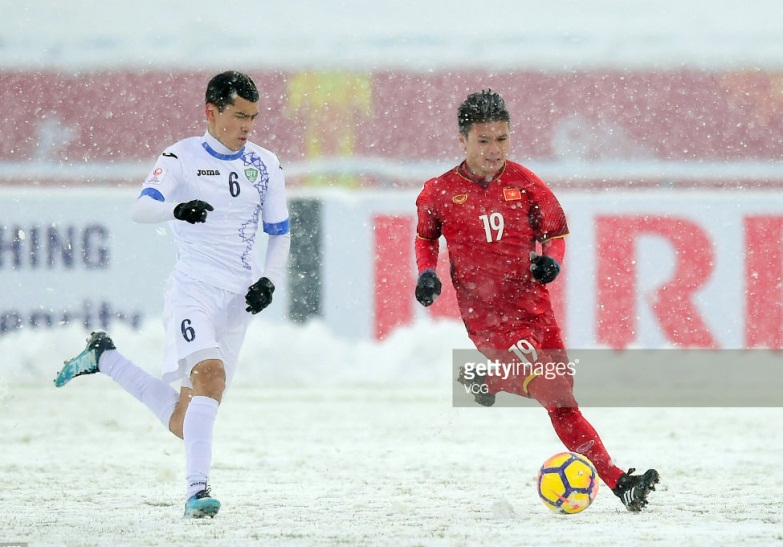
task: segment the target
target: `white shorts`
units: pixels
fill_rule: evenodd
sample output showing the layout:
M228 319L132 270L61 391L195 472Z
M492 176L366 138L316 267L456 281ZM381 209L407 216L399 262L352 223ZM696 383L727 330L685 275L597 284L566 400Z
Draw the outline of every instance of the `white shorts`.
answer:
M163 381L170 382L181 379L183 387L192 388L190 374L194 366L205 359L219 359L223 362L226 373L226 387L230 385L251 315L246 310L245 296L224 290L199 281L178 272L173 272L167 282L164 300L163 320L166 333L163 363Z

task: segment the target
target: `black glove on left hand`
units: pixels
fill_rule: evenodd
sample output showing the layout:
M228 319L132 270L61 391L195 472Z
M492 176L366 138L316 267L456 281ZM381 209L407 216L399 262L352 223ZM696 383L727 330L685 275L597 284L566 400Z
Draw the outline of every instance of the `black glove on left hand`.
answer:
M426 307L430 306L437 298L441 294L442 285L434 270L429 269L422 272L417 281L417 284L415 290L415 297L419 303Z
M272 296L275 288L272 282L267 277L261 277L257 282L250 286L246 296L246 300L247 306L246 310L252 314L257 314L268 306L272 301Z
M560 272L560 264L554 259L547 256L538 256L535 252L531 252L530 255L531 263L530 270L534 278L543 284L553 282Z

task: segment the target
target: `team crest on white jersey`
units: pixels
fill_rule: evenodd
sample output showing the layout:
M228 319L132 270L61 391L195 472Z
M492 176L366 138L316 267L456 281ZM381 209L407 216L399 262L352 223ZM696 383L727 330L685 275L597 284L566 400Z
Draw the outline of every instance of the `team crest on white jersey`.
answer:
M247 178L250 183L255 183L258 177L259 173L258 169L252 168L248 168L244 170L244 172Z

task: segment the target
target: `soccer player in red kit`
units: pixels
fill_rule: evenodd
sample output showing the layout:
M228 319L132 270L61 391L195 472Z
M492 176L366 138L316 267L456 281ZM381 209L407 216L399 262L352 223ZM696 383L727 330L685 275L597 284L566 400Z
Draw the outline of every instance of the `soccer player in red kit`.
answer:
M555 317L546 285L558 276L565 251L564 237L568 234L566 217L555 195L532 171L507 159L510 146L510 118L503 99L495 92L488 90L469 95L458 109L459 139L465 151L465 161L442 175L426 182L416 201L418 218L415 248L419 275L414 295L423 306L430 306L441 292L441 283L435 272L441 235L446 240L451 266L451 276L463 322L472 341L487 358L507 362L514 347L538 361L568 363L565 349ZM640 511L647 503L647 496L659 480L658 471L651 469L639 476L631 469L626 473L614 465L598 434L582 414L573 396L573 374L537 374L521 367L522 374L467 375L462 371L459 381L467 385L480 384L480 390L473 390L477 402L486 406L494 405L496 393L503 391L535 399L546 409L557 434L568 450L583 454L594 464L601 478L621 500L629 511Z

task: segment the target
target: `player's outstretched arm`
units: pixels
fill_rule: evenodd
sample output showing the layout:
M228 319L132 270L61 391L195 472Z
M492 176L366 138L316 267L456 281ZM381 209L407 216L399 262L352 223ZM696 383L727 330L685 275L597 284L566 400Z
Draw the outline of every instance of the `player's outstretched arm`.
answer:
M135 201L131 209L131 219L137 223L157 223L172 220L174 219L173 210L170 203L167 203L161 199L157 199L147 194L142 194Z

